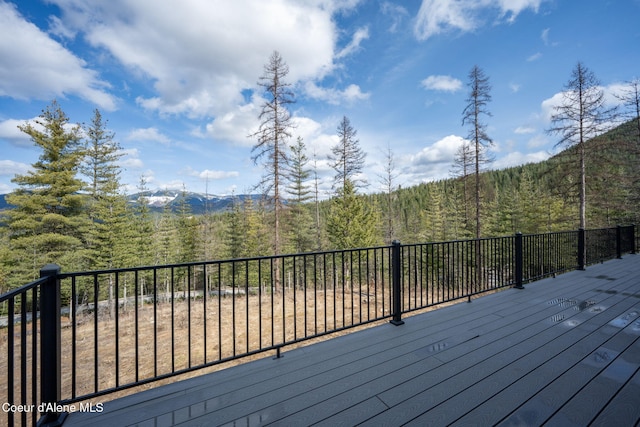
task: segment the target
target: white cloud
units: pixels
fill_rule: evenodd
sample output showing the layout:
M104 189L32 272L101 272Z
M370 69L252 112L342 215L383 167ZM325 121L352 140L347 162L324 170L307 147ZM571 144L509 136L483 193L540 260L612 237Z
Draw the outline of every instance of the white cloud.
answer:
M9 186L8 184L0 183L0 194L6 194L10 193L13 189L14 187Z
M498 5L501 11L502 16L506 16L508 15L507 19L510 23L514 22L516 17L523 11L527 9L532 9L534 13L537 13L541 4L543 0L497 0Z
M530 153L524 153L517 151L512 151L507 154L495 160L491 165L491 169L502 169L520 165L530 163L535 163L543 161L549 158L550 154L546 151L541 151Z
M510 82L509 87L513 93L516 93L520 91L521 85L516 83L511 83Z
M514 131L514 133L519 134L530 134L535 133L536 129L532 127L528 126L518 126Z
M239 0L231 2L212 2L208 0L188 0L179 3L150 0L52 0L63 12L62 19L67 29L80 32L93 47L105 49L118 61L153 82L157 95L138 99L140 106L168 114L185 114L192 117L215 117L243 103L242 89L254 89L272 50L278 50L291 69L287 79L291 83L324 77L335 68L335 46L337 30L331 14L355 6L357 2L276 0ZM353 48L367 34L360 30L353 39Z
M527 62L533 62L539 59L543 56L542 53L538 52L534 54L533 54L526 59Z
M48 32L53 35L62 38L69 39L73 39L76 34L75 32L66 27L62 20L58 17L52 14L49 18L49 28Z
M541 34L541 38L543 42L545 45L549 45L549 36L550 28L547 28L543 30Z
M138 149L134 148L124 149L118 151L121 156L118 161L118 164L122 167L126 169L128 168L133 169L141 169L145 166L142 161L139 157L140 154Z
M157 128L153 127L148 128L141 128L132 130L127 136L126 139L132 141L157 142L164 145L168 145L172 142L167 136L159 132Z
M230 108L227 112L218 116L211 122L206 125L206 136L210 137L216 140L249 147L256 143L255 139L248 137L258 130L259 124L260 105L264 101L258 97L254 97L252 102Z
M369 32L368 27L361 27L356 30L350 43L346 46L340 51L336 54L336 58L340 59L347 56L352 54L358 50L362 41L369 38Z
M454 159L457 149L465 142L465 139L456 135L450 135L439 140L430 146L423 148L418 154L413 157L412 164L419 166L424 166L436 163L445 163L452 164Z
M542 120L545 124L550 124L552 115L555 114L556 107L561 105L564 97L563 92L555 93L551 98L544 99L541 104L541 112L540 116Z
M8 119L0 122L0 138L7 141L16 146L27 147L33 146L33 143L30 137L19 129L18 126L24 125L27 121L25 120ZM28 121L34 123L34 119Z
M544 134L538 134L531 137L527 143L527 147L530 148L537 148L545 146L550 144L550 139Z
M310 81L305 84L305 92L310 98L321 100L333 105L339 105L344 102L351 103L368 99L370 97L370 93L366 92L362 92L359 86L354 84L351 84L341 91L333 88L324 88L319 86L313 82Z
M517 16L526 9L531 9L536 13L543 0L423 0L417 15L414 28L414 34L420 40L425 40L435 35L454 30L462 32L469 32L475 30L483 24L480 14L486 10L499 10L498 18L505 18L509 23L514 22Z
M402 6L394 4L388 1L386 1L381 4L381 11L384 15L389 16L392 22L388 30L391 33L395 33L405 17L409 16L407 9Z
M564 92L558 92L551 97L542 101L541 106L540 118L546 123L550 123L552 115L556 113L556 107L562 105L564 98ZM619 94L623 91L624 85L620 83L614 83L609 85L598 87L603 91L605 106L613 107L614 106L620 105L621 102L619 98L614 95Z
M446 178L450 176L450 171L454 161L456 151L466 140L460 136L454 135L449 135L424 148L415 154L401 155L395 156L396 165L409 165L398 169L398 182L402 182L405 185L416 185L422 183ZM385 161L380 159L380 165Z
M17 174L25 174L31 169L31 165L26 164L18 162L11 160L0 160L0 176L13 176Z
M0 2L0 73L0 96L6 96L18 99L28 99L33 98L41 100L68 95L77 96L93 103L106 110L116 110L116 99L106 91L110 85L105 81L100 79L97 72L88 68L86 62L72 53L33 24L25 20L11 3Z
M239 176L239 172L235 171L228 171L210 170L206 169L199 172L193 170L189 172L190 175L195 176L203 180L220 180L230 178L234 178Z
M421 85L425 88L429 90L434 90L450 92L456 92L462 88L462 82L459 80L450 76L440 75L432 75L421 81Z

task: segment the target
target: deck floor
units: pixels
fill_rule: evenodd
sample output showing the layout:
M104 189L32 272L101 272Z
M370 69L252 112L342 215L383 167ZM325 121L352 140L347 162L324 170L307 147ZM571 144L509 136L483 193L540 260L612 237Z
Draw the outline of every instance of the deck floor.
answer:
M615 260L526 285L524 290L511 289L433 311L404 318L406 324L399 326L385 324L289 351L280 360L269 357L107 402L102 414L74 413L69 416L63 426L164 426L177 425L200 426L223 425L245 426L270 425L300 426L307 425L417 425L476 425L533 426L537 425L582 426L634 426L640 422L640 255L627 255L621 260Z

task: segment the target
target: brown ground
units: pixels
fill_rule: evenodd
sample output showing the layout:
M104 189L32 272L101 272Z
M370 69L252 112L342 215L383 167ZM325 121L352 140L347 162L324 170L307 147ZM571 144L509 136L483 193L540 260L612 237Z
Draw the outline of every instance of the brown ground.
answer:
M383 315L383 302L380 294L377 299L365 292L347 292L343 299L341 291L335 295L332 291L305 294L301 291L294 292L287 290L285 300L281 294L259 296L209 297L205 304L202 300L182 301L160 303L155 307L151 304L138 305L136 326L136 308L131 304L119 309L117 319L106 310L99 312L97 327L98 333L97 344L98 392L136 382L136 366L138 381L217 361L324 332L367 321ZM87 312L76 317L75 382L75 396L81 396L95 392L95 313ZM96 404L145 389L210 372L258 358L275 356L275 349L239 359L229 361L195 371L91 399ZM62 318L62 399L71 399L73 390L73 329L69 318ZM6 327L0 334L0 402L8 402L7 371L8 367L7 352L8 336ZM20 325L14 328L14 401L20 401L21 392L20 343ZM31 364L32 326L29 322L27 330L27 369L25 373L27 381L27 400L31 401ZM285 350L312 343L327 338L321 337L286 346ZM347 333L387 321L386 319L337 333ZM385 294L384 315L389 315L390 301ZM116 370L116 342L118 358ZM274 322L272 331L272 309ZM136 347L136 329L138 334Z

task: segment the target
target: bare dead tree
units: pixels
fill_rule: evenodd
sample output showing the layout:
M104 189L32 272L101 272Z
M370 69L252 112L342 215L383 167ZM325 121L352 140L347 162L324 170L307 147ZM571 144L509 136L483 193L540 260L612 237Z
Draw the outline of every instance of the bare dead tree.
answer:
M331 148L332 153L329 157L331 165L336 172L334 180L334 188L341 187L342 194L346 194L345 191L346 182L350 181L355 187L367 185L364 180L357 180L356 176L362 172L366 155L359 145L359 140L356 139L357 131L352 127L348 118L344 115L337 128L337 134L339 138L339 142Z
M459 178L462 185L462 191L464 215L464 225L467 229L469 225L469 178L471 175L471 171L475 163L473 157L471 146L468 141L464 141L455 153L454 162L450 171L451 175Z
M314 149L313 154L313 165L312 169L314 177L314 194L315 216L316 240L316 250L321 250L323 245L322 244L322 232L320 220L320 210L319 187L318 165L317 162L317 154Z
M470 90L467 100L467 104L463 111L463 115L462 124L470 127L468 138L471 142L473 159L474 161L476 221L476 237L480 239L481 233L481 208L480 175L481 165L491 160L486 152L488 147L494 143L486 132L486 125L482 120L483 116L493 116L486 107L491 100L491 87L489 79L479 67L475 65L470 72L468 86Z
M253 160L257 165L258 160L263 159L265 174L262 180L257 186L264 188L265 193L271 196L274 206L274 237L273 248L276 255L280 253L281 247L280 223L283 206L283 187L286 181L289 161L287 140L292 136L293 125L287 106L294 103L294 96L290 84L284 81L290 70L278 51L274 51L265 66L263 76L259 79L258 84L263 87L266 95L259 118L260 122L259 131L249 136L258 139L252 150Z
M637 145L636 149L640 148L640 79L636 78L628 82L627 81L627 86L620 95L616 97L621 100L624 106L627 110L626 115L625 113L623 118L634 121L634 129Z
M395 231L394 220L396 217L394 209L394 198L397 187L396 182L398 175L396 169L394 155L390 146L390 144L384 154L385 155L384 174L379 175L380 181L386 194L386 221L385 240L389 245L394 238Z
M560 104L554 107L555 112L551 118L551 127L546 131L551 134L557 134L560 138L556 146L576 147L578 159L579 181L579 204L580 228L586 228L586 141L604 132L610 127L613 116L613 110L605 108L604 93L595 74L580 62L578 62L572 72L570 80L566 84L562 93L562 100Z

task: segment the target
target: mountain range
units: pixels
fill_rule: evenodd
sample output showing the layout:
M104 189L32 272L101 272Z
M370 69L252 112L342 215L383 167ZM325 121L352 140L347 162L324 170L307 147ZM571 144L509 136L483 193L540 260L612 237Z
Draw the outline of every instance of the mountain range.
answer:
M185 202L192 214L199 214L221 212L228 211L232 209L234 201L243 202L248 199L252 199L256 203L261 199L262 195L247 195L243 194L239 195L225 196L209 195L191 192L164 190L156 190L158 191L131 194L126 197L130 203L135 203L141 196L145 197L152 212L161 212L167 209L178 213ZM11 207L6 201L5 194L0 194L0 211Z

